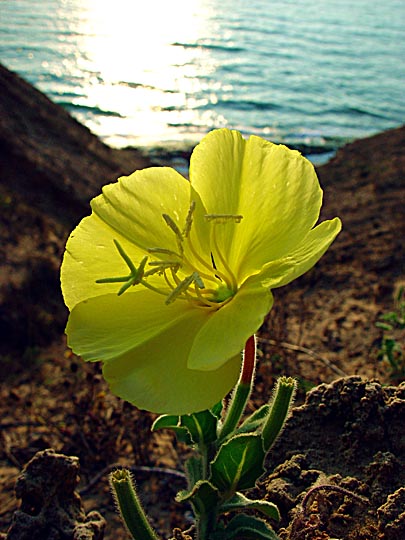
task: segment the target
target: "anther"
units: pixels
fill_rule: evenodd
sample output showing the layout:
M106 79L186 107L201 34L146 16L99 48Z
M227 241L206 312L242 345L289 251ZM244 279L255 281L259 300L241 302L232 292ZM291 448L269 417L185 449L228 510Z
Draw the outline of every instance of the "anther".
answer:
M202 279L198 274L199 273L194 272L194 281L198 288L200 289L204 289L205 287L204 283Z
M186 238L188 237L192 226L192 221L193 215L196 205L195 201L192 201L186 217L185 224L185 226L182 233L183 237Z
M152 261L148 263L150 267L151 266L158 266L162 268L168 268L177 267L179 266L179 262L177 261Z
M173 303L179 296L186 292L190 285L198 279L198 273L194 272L189 276L188 276L183 280L178 283L178 284L167 297L166 302L165 300L166 305Z
M167 214L162 214L162 216L166 223L176 235L177 244L180 252L183 254L183 238L182 234L180 230L172 218Z
M178 227L172 218L167 214L162 214L162 216L166 223L172 230L176 235L178 238L182 240L182 235Z
M203 217L208 221L213 221L217 223L226 223L230 221L234 221L236 223L240 223L244 216L240 215L230 214L207 214Z

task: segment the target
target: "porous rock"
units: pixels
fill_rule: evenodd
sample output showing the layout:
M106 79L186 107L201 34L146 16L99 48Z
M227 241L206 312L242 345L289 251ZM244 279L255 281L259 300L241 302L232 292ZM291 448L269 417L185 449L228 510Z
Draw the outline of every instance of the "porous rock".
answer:
M405 488L401 487L392 494L388 496L386 503L379 508L377 512L379 523L379 528L383 536L384 540L403 540L405 537Z
M20 508L14 513L13 520L7 536L7 540L102 540L104 536L105 521L99 513L94 511L86 515L83 509L80 496L74 491L78 483L79 463L78 458L55 453L51 448L37 453L24 468L17 481L15 490L17 498L21 500Z

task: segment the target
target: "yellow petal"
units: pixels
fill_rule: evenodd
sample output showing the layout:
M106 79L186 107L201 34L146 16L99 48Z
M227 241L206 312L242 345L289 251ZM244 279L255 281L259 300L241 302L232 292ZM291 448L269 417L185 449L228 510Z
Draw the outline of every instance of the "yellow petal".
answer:
M169 328L147 342L119 357L105 363L103 373L113 393L142 409L154 412L181 415L208 409L221 400L236 383L240 370L241 360L240 353L229 359L219 369L211 371L200 371L189 369L187 364L194 337L201 324L201 310L194 310L193 315L180 323Z
M260 283L265 287L274 288L285 285L302 275L307 271L314 266L326 251L341 229L341 222L339 218L333 218L335 219L323 222L308 233L298 246L286 256L276 261L273 261L264 266L261 272L249 278L246 282L246 287L254 286Z
M200 217L206 211L201 208L199 196L191 189L190 182L173 169L166 167L152 167L138 171L127 177L123 177L116 183L105 186L101 195L92 200L91 205L94 213L112 228L140 248L146 251L150 248L164 248L175 252L179 251L176 235L168 225L163 216L167 214L179 230L183 231L192 200L197 204L196 212ZM207 240L206 226L202 225L198 235L196 249L202 251Z
M71 309L84 299L119 290L117 284L96 284L96 280L109 277L124 276L128 274L128 268L114 245L114 240L118 240L133 262L138 265L145 255L149 255L149 260L171 258L172 256L149 254L148 248L161 248L175 252L179 252L178 242L175 234L165 221L162 215L167 214L181 232L184 228L191 202L195 204L193 224L189 235L195 250L210 265L209 233L208 226L203 217L206 212L197 193L191 187L189 182L173 169L162 167L137 171L129 177L121 177L119 181L104 187L101 195L92 200L93 214L83 219L68 240L61 270L62 289L66 305ZM190 264L196 261L187 244L184 248ZM184 263L183 274L190 274L195 270Z
M194 309L190 303L179 300L169 305L165 305L165 297L142 287L131 290L120 296L109 294L91 298L76 305L71 312L66 329L69 345L73 351L88 361L108 360L124 353L158 335L166 329L184 320L194 316L196 311L200 321L204 321L202 310Z
M135 263L139 263L145 255L143 251L138 248L115 230L110 227L97 216L93 214L84 218L71 234L68 240L61 269L61 285L65 303L70 310L77 304L88 298L109 293L116 293L119 289L119 284L97 284L96 280L108 277L124 276L128 274L129 270L125 263L118 253L117 249L114 244L114 240L118 240L126 252Z
M263 323L265 317L272 307L273 297L270 291L259 285L253 284L249 287L242 287L229 303L225 305L205 320L194 341L189 360L189 367L194 369L207 370L217 369L233 356L242 351L248 338L256 332Z
M239 132L222 129L211 132L195 149L191 158L190 177L193 187L197 190L208 213L243 215L241 224L229 224L218 230L219 242L222 246L223 254L241 282L250 275L257 272L267 262L281 258L302 240L317 221L322 199L322 193L312 164L298 153L280 145L276 145L254 136L245 141Z

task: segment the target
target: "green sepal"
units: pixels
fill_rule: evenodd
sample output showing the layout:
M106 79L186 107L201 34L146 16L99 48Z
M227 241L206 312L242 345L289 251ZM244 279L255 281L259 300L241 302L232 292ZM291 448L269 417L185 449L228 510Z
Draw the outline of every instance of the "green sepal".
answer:
M178 492L175 498L177 502L190 502L192 505L197 515L205 514L218 505L220 498L219 490L207 480L199 480L190 491L184 490Z
M242 433L251 433L256 431L261 428L265 421L267 417L270 408L269 404L264 404L244 421L237 429L235 433L237 434Z
M185 427L189 432L193 442L198 445L211 443L217 440L217 429L218 417L209 410L199 412L187 415L183 415L180 417L181 421L181 426Z
M225 493L229 498L237 491L254 487L256 481L264 472L263 464L265 456L261 435L259 434L239 434L226 441L220 448L211 465L211 481L220 491Z
M154 432L160 429L169 429L173 430L176 434L178 440L190 446L194 445L189 431L186 427L181 425L181 417L174 415L161 415L152 423L151 431Z
M258 518L248 515L241 514L233 517L224 530L214 532L210 537L211 540L279 540L279 538L266 522Z
M253 500L249 499L240 493L236 493L232 498L222 505L221 505L220 509L221 513L226 512L243 510L252 509L256 510L273 519L279 522L280 518L279 510L275 504L267 501L261 500Z

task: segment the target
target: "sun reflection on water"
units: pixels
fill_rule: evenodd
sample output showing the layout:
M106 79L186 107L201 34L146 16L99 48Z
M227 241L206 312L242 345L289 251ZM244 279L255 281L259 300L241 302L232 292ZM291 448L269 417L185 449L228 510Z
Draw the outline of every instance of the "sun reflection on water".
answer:
M203 0L152 0L140 3L129 0L116 0L112 2L101 2L97 0L87 0L83 7L82 17L77 30L81 36L80 49L82 53L77 59L77 67L88 74L87 85L82 95L76 98L75 105L90 108L96 108L98 112L88 126L102 136L115 133L114 137L105 137L106 142L118 146L132 144L145 145L168 142L185 136L180 131L187 131L198 130L198 126L208 127L222 120L212 117L212 112L201 110L208 102L215 103L217 90L210 86L209 75L216 69L208 49L198 46L198 42L206 36L210 13ZM208 97L201 99L202 89ZM156 133L160 134L160 140L156 141Z

